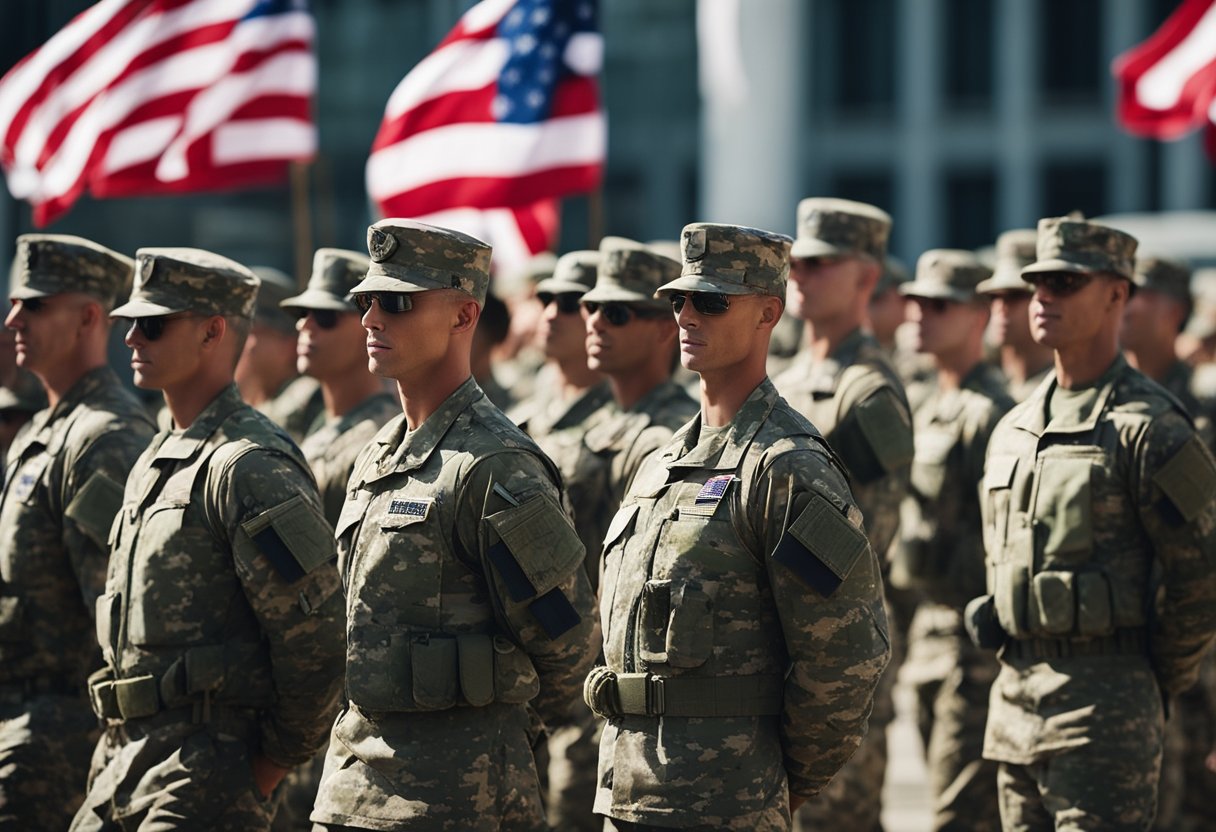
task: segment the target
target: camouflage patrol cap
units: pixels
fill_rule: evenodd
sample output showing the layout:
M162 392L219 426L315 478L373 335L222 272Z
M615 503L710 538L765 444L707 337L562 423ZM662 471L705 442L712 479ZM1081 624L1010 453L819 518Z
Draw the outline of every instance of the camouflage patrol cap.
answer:
M600 244L601 261L595 286L583 296L583 301L608 302L623 302L667 310L668 304L655 298L655 291L662 285L676 279L681 271L680 263L656 252L642 243L619 237L605 237Z
M906 283L911 279L906 266L902 261L891 255L887 255L883 262L883 270L876 284L873 295L877 295L890 289L894 289Z
M1136 258L1133 281L1138 288L1155 291L1173 298L1189 306L1192 302L1191 281L1191 269L1186 262L1173 258L1149 255Z
M111 317L150 317L190 311L202 314L253 319L260 280L250 269L218 254L193 248L143 248L136 252L134 288L129 301L111 312Z
M254 322L286 334L295 335L295 319L281 308L281 302L298 291L298 287L294 279L279 269L268 266L253 266L249 269L259 278L260 284L258 288Z
M1025 282L1021 277L1022 269L1034 262L1036 258L1037 232L1033 229L1014 229L1003 233L998 237L995 249L995 264L992 277L980 283L976 290L981 294L1009 291L1032 293L1034 288L1031 284Z
M682 271L679 278L659 287L656 296L678 291L715 292L735 295L758 294L784 298L789 270L789 257L792 240L788 236L754 228L719 223L694 223L684 227L681 237Z
M558 258L553 253L545 251L532 256L521 266L507 270L497 270L494 277L494 294L505 300L531 294L538 283L552 276Z
M480 305L484 305L490 274L491 247L478 239L460 232L407 219L392 218L379 221L368 228L367 244L371 262L365 278L351 289L352 293L383 291L394 292L416 292L441 289L456 289L471 295Z
M791 257L800 258L867 255L881 263L885 257L892 221L887 212L868 204L844 199L813 197L800 200L797 209L797 236L791 248Z
M1107 226L1073 217L1040 218L1037 231L1036 261L1022 269L1022 275L1058 272L1069 272L1087 274L1107 273L1132 281L1137 240L1129 234Z
M13 299L28 299L48 296L65 292L82 292L93 296L109 305L129 289L135 261L91 241L75 236L56 234L25 234L18 237L16 256L12 269L9 296Z
M337 311L356 311L357 308L351 299L351 291L365 276L371 261L366 255L355 251L332 248L321 248L315 252L311 276L304 292L284 300L279 304L286 309L327 309Z
M949 249L932 249L923 253L918 260L915 279L899 288L902 295L914 298L941 299L964 303L975 300L977 285L990 276L991 272L972 251Z
M562 255L557 261L553 274L536 285L537 292L546 292L555 294L574 293L582 295L589 291L596 283L598 271L601 261L600 252L592 250L577 250Z

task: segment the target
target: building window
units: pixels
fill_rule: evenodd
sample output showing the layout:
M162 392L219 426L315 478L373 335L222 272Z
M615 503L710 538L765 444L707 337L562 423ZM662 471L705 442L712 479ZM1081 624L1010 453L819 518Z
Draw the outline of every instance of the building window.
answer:
M896 38L896 0L820 0L809 18L812 29L812 41L815 45L817 74L822 78L821 94L832 111L851 116L887 115L893 112L895 100Z
M825 195L838 198L854 200L876 206L893 215L895 206L895 177L891 171L869 169L838 172L829 179L829 189ZM894 251L899 233L899 222L893 223L890 249Z
M945 200L946 238L952 247L974 249L993 244L998 231L996 224L996 209L997 185L995 173L990 169L976 170L963 170L948 172L944 178Z
M1108 179L1106 167L1102 162L1079 161L1059 161L1046 164L1043 169L1042 189L1044 204L1041 216L1045 217L1062 216L1079 209L1086 217L1101 215L1108 212Z
M1102 0L1040 0L1038 8L1040 79L1044 103L1055 106L1085 104L1101 108L1107 68L1103 58L1101 38L1104 10Z
M945 49L943 65L945 102L952 109L976 110L990 108L993 91L993 77L994 15L993 0L946 0L943 8L945 12L941 19L944 31L942 39Z

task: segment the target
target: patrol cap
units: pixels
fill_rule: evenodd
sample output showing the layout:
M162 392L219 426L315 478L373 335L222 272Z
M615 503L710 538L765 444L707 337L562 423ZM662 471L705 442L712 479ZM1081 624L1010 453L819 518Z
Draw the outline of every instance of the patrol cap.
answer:
M992 277L980 283L976 290L981 294L1009 291L1032 293L1034 288L1031 284L1025 282L1021 276L1022 270L1036 260L1037 232L1033 229L1014 229L1003 233L998 237L995 248L995 263Z
M837 198L812 197L801 200L797 208L797 236L792 245L791 256L797 258L808 258L826 256L850 256L867 255L882 263L886 254L892 219L886 212L869 204Z
M896 288L906 283L911 279L906 266L901 260L891 255L887 255L883 262L883 270L879 277L873 293L877 295L890 289Z
M989 277L991 272L972 251L949 249L932 249L923 253L917 261L915 280L901 286L899 291L905 296L915 298L941 299L965 303L975 300L977 285Z
M482 306L489 286L491 247L478 239L460 232L407 219L389 218L378 222L368 228L367 244L371 262L365 278L351 289L352 293L383 291L394 292L416 292L440 289L456 289L469 294Z
M682 270L680 277L658 288L656 295L679 291L716 292L735 295L758 294L784 298L789 269L789 257L792 240L788 236L750 227L713 223L693 223L684 227L681 237Z
M1022 275L1058 272L1069 272L1085 274L1107 273L1132 281L1137 240L1130 235L1114 228L1074 217L1040 218L1037 231L1036 261L1022 269Z
M131 283L134 261L92 241L75 236L56 234L25 234L18 237L16 255L12 269L9 296L13 299L29 299L49 296L65 292L80 292L90 294L109 305L126 292Z
M44 388L35 376L25 371L19 371L12 387L0 385L0 412L11 412L34 413L41 410L47 406L47 400Z
M322 248L315 251L311 276L304 292L284 300L279 304L286 309L325 309L337 311L356 311L357 307L350 298L351 291L365 276L371 261L367 256L359 252L333 248Z
M601 259L600 252L592 250L576 250L563 255L558 259L552 276L535 285L537 292L546 292L555 294L574 293L582 295L595 286Z
M680 275L681 264L655 251L644 244L624 238L610 236L603 239L600 245L601 260L595 286L582 297L584 301L632 303L666 311L670 307L665 302L655 298L655 291L662 285L674 280Z
M190 311L205 315L218 315L253 319L260 279L247 267L220 255L194 248L143 248L136 252L134 287L129 301L111 312L111 317L148 317Z
M552 252L544 251L532 256L521 267L496 273L494 279L496 296L508 300L520 296L530 294L538 283L552 276L558 258Z
M1191 282L1191 268L1187 263L1178 259L1153 255L1148 255L1136 258L1134 269L1133 281L1138 288L1155 291L1173 298L1189 306L1192 302Z
M257 295L255 322L287 334L295 335L295 320L281 308L281 302L298 292L298 286L291 277L279 269L268 266L253 266L249 268L260 280Z

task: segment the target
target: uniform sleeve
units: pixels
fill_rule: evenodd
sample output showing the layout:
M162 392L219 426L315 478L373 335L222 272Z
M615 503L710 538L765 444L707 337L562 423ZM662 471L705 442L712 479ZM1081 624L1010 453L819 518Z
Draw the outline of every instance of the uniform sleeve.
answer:
M1174 695L1190 687L1197 681L1203 653L1211 645L1216 628L1216 462L1186 420L1174 412L1154 419L1146 432L1140 450L1138 497L1140 518L1161 566L1162 596L1150 636L1155 669L1163 689Z
M785 685L781 735L790 792L808 798L822 790L858 747L866 731L876 685L891 655L877 559L860 528L860 517L843 477L820 456L808 450L785 453L763 471L745 509L763 550L791 666Z
M334 556L333 531L321 513L319 497L311 476L284 454L257 448L240 456L225 471L213 493L244 591L269 650L277 703L261 715L261 751L278 765L291 766L307 762L322 745L335 715L344 674L344 611Z
M147 422L111 423L71 462L61 498L64 515L62 530L64 549L67 553L87 610L94 611L96 599L104 592L109 552L108 545L109 533L115 517L122 505L126 480L136 461L147 447L154 431Z
M540 461L528 452L497 453L474 466L457 501L457 533L464 549L480 558L499 625L528 654L540 679L540 691L532 704L543 720L556 725L568 720L572 707L581 702L581 687L599 646L599 629L594 596L583 565L584 550L566 512L561 508L560 493Z
M867 471L864 476L852 471L851 483L854 496L863 515L865 529L877 556L881 558L886 554L898 530L900 505L909 492L913 444L911 417L905 405L892 389L883 386L857 405L855 416L841 427L854 435L847 445L858 449L854 456L866 455L866 459L861 464ZM844 456L845 465L855 464L834 441L832 447Z

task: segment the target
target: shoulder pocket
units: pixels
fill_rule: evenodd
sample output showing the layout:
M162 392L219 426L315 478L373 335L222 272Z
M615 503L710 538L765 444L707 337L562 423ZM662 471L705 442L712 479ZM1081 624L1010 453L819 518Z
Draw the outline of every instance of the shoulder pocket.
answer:
M91 476L74 496L65 511L65 516L76 522L87 535L100 547L105 548L110 530L115 516L121 508L124 494L124 487L99 470Z
M242 528L285 580L289 583L295 582L336 556L331 528L319 510L298 494L285 502L241 523Z
M486 520L509 552L507 557L514 563L515 569L500 556L491 559L502 576L513 599L517 601L545 593L559 584L583 561L584 548L562 509L542 494L538 494L525 502L489 516Z
M1193 436L1153 475L1153 480L1189 524L1210 504L1216 492L1216 462L1209 451L1197 437Z
M773 554L774 560L786 567L805 583L825 597L830 596L848 576L869 545L863 533L855 526L831 503L820 494L812 494L810 502L794 522L790 524Z

